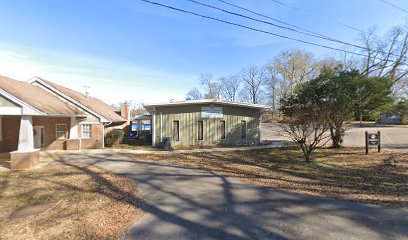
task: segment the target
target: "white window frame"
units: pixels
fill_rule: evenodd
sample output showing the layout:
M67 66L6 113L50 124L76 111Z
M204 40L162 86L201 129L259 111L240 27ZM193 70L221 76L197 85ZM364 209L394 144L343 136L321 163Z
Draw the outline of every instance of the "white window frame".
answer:
M65 124L56 124L55 130L56 138L57 139L66 139L67 125ZM58 133L60 133L63 131L59 130L58 129L59 126L64 126L65 130L64 129L64 133L62 137L61 136L60 138Z
M84 139L92 139L92 124L81 124L81 138ZM88 126L90 127L89 136L90 137L84 137L84 126Z

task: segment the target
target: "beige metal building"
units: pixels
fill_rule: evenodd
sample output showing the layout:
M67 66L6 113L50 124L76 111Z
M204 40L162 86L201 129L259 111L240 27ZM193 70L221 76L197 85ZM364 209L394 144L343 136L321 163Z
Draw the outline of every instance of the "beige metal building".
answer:
M238 145L257 144L261 142L261 130L260 126L261 116L261 110L268 108L263 105L232 102L220 100L208 99L202 100L175 101L166 103L152 104L148 104L144 106L152 115L152 146L160 146L164 139L170 138L172 147L195 145L203 145L226 144Z

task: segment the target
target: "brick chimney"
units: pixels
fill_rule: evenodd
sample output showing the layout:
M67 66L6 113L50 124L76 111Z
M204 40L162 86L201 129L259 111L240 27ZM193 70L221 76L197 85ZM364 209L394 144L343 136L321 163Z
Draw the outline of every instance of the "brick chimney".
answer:
M126 119L126 125L129 125L131 120L131 115L130 108L129 104L125 103L121 105L120 110L120 115L124 118Z

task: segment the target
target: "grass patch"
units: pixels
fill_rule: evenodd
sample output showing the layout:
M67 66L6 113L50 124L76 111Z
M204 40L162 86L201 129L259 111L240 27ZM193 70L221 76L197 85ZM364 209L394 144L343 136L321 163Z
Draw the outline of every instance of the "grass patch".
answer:
M141 217L141 194L137 191L136 187L130 180L114 175L95 167L82 167L57 164L51 164L42 168L28 171L10 172L0 172L0 239L119 239L125 235L133 223ZM51 210L39 215L9 220L8 215L15 209L29 204L45 203L53 201L59 201L57 205Z
M120 143L110 147L105 147L105 149L120 149L135 150L152 151L163 151L163 149L156 147L149 146L143 145L134 145L122 143Z
M408 153L389 152L364 154L364 149L347 148L345 149L327 149L319 150L314 153L314 161L310 163L305 163L301 151L292 149L275 149L229 152L220 152L185 154L169 155L164 156L156 155L134 156L140 158L155 160L164 160L189 167L211 171L215 173L238 178L243 181L309 195L348 200L379 205L397 207L408 207Z

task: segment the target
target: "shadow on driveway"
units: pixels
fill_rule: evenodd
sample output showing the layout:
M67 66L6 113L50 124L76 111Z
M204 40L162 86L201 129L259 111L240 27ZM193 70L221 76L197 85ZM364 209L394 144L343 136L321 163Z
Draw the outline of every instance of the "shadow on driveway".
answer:
M242 183L232 178L221 176L210 172L174 165L161 161L146 161L142 159L134 160L134 156L116 153L110 154L71 154L62 156L57 159L59 163L77 166L80 170L84 164L103 168L110 171L130 178L136 182L144 195L143 206L144 216L142 220L134 225L128 235L127 239L282 239L402 239L408 237L408 211L400 209L391 209L359 204L350 202L303 196L265 187ZM113 192L121 191L102 179L95 179L105 184ZM132 205L131 195L124 199L115 199ZM104 178L101 176L91 176L95 178ZM109 192L104 193L109 197Z

